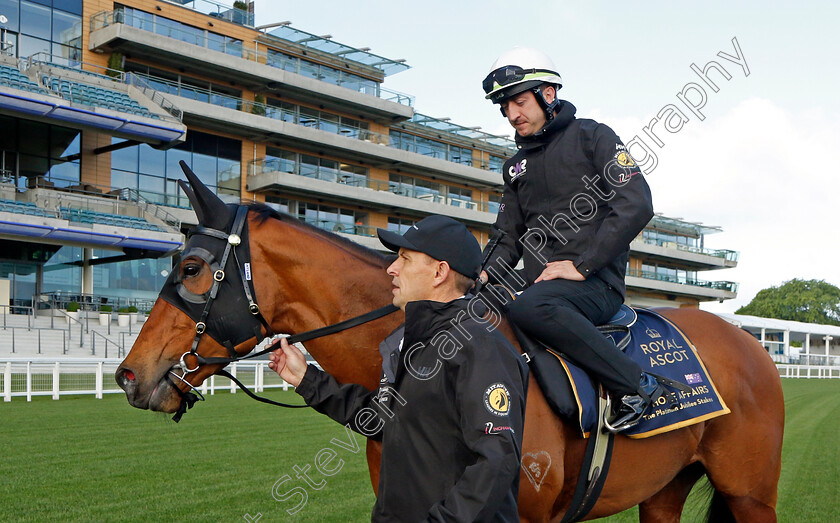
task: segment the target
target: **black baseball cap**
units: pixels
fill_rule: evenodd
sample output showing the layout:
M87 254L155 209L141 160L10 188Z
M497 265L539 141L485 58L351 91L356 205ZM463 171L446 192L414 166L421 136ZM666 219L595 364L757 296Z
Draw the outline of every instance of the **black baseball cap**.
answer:
M480 246L475 238L463 224L449 217L440 215L435 215L424 218L410 227L402 236L394 232L381 228L377 229L378 236L383 245L390 250L398 252L400 248L421 252L439 261L446 261L452 269L469 278L474 279L478 277L482 259Z

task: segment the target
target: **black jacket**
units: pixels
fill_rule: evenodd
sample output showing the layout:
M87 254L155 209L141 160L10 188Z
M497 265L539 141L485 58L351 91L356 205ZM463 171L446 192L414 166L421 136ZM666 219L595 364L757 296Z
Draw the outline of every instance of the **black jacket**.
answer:
M518 153L504 164L503 175L505 186L496 225L507 233L487 264L503 274L499 260L513 268L524 255L526 284L531 285L550 261L571 260L584 277L597 276L624 295L624 279L630 243L653 216L650 190L643 176L616 134L607 126L588 119L575 119L575 106L563 101L560 111L550 123L535 135L523 138L517 134ZM520 238L531 246L526 248Z
M328 374L310 366L296 391L315 409L367 436L377 429L383 443L378 496L372 514L372 521L467 521L518 522L517 499L527 376L527 369L512 345L497 331L470 318L467 312L467 299L446 303L420 301L407 304L403 347L395 356L396 368L392 370L393 383L389 378L387 358L381 386L376 392L355 384L339 384ZM399 330L384 343L396 349L399 344Z

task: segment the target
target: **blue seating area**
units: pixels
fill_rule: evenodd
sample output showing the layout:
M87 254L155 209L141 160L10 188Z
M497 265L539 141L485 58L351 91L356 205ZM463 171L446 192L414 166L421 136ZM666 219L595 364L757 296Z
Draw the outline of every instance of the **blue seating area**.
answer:
M44 75L43 79L44 85L54 92L59 94L63 98L72 102L93 107L101 107L120 112L132 114L150 118L159 119L159 116L145 108L125 93L92 85Z
M33 203L29 202L19 202L12 200L1 199L0 202L0 211L12 212L19 214L35 216L55 217L55 213L46 210L37 206Z
M166 232L162 228L139 217L117 215L90 210L68 207L60 207L61 217L72 222L95 224L103 224L157 232ZM12 200L0 199L0 211L11 212L24 215L37 216L56 218L56 213L38 206L30 202L19 202Z
M36 83L31 80L19 70L15 67L9 66L4 64L0 64L0 85L2 85L17 89L44 94L48 94L45 90Z
M95 224L101 224L138 229L159 232L165 232L163 229L156 225L150 223L143 218L111 214L85 209L62 207L61 210L62 217L72 222Z

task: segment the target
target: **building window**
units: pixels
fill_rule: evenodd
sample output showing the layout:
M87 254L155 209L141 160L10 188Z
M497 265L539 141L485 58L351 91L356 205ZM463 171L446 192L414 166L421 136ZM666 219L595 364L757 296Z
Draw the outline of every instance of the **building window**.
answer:
M453 145L440 141L425 137L403 132L392 128L389 133L389 144L391 147L417 153L423 155L446 160L464 165L472 165L472 149Z
M114 19L127 25L147 31L154 32L162 36L179 40L189 44L196 45L235 56L242 56L242 41L234 38L201 29L166 18L124 6L117 6L114 13Z
M268 97L266 102L267 110L265 115L271 118L301 125L357 139L367 139L369 135L369 124L366 122L304 106L300 106Z
M252 174L259 174L263 172L282 172L292 174L299 174L298 167L298 157L297 153L267 146L265 159L259 169L255 170Z
M503 158L496 156L490 155L489 159L488 168L489 171L500 173L502 172L503 165L505 161Z
M364 234L367 228L368 218L368 213L338 207L304 202L297 202L297 216L300 220L325 230L338 233L357 234Z
M363 167L305 154L297 153L274 147L267 147L265 160L254 163L253 174L257 174L265 172L284 172L317 179L362 187L368 187L368 169Z
M389 217L388 220L387 230L397 233L401 235L408 231L415 222L414 220L402 218Z
M645 242L662 246L666 245L670 243L692 247L698 247L699 239L695 237L691 237L677 234L672 232L668 232L654 229L643 229L643 238Z
M447 187L439 183L410 176L391 173L389 175L389 191L396 194L425 200L440 203L444 201L446 197Z
M650 263L643 263L640 276L645 278L684 284L697 285L698 283L696 271L692 271ZM630 275L639 275L637 274L632 274L633 271L627 270Z
M448 160L458 164L472 166L472 150L468 148L450 145L447 158Z
M8 53L21 58L29 57L38 53L42 53L37 59L73 67L80 67L82 33L81 0L63 1L54 1L54 7L50 7L51 1L0 0L0 14L5 16L6 22L2 24L3 49Z
M290 200L286 198L276 197L278 196L267 195L265 199L266 205L277 211L287 214L291 214L290 207Z
M488 196L488 206L487 211L493 214L498 214L501 202L501 194L493 192L490 192Z
M103 294L109 297L134 299L138 298L148 300L149 306L155 300L167 277L172 267L172 258L162 258L156 259L150 258L95 265L93 269L94 286L98 294ZM95 249L93 253L93 258L106 258L119 255L119 252Z
M148 67L148 66L127 61L125 65L126 72L132 72L142 76L152 89L161 92L237 110L241 108L242 103L241 99L242 91L182 75Z
M220 196L238 202L241 196L241 141L195 131L190 131L185 142L163 152L144 144L111 152L112 165L111 184L113 188L135 188L145 198L153 203L181 207L189 207L189 202L180 190L177 181L185 179L178 161L184 160L209 189ZM115 138L112 143L123 141Z
M377 82L364 77L328 66L299 58L277 50L268 48L267 53L267 64L277 68L321 81L333 84L359 92L377 96L379 86Z
M389 192L400 195L464 208L477 209L477 204L473 201L473 190L459 187L442 184L437 182L395 173L389 173Z
M0 116L0 168L3 178L10 181L15 180L19 188L40 186L53 187L68 187L80 184L81 162L78 156L81 149L81 131L33 121Z
M292 123L297 123L297 112L298 106L290 103L277 100L273 98L268 98L266 102L266 116L270 118Z
M454 206L473 209L476 207L472 200L473 191L469 189L454 187L449 187L449 204Z

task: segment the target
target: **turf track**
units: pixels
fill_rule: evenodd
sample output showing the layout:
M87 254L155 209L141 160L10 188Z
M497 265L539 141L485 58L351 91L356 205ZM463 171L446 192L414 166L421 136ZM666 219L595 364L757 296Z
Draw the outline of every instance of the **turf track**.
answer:
M35 398L31 404L17 397L10 403L0 403L0 521L240 521L263 514L259 521L366 521L373 503L364 456L364 441L356 435L357 453L344 428L307 409L289 410L259 404L240 394L221 393L192 409L177 426L165 416L132 409L121 395L108 395L101 401L91 397ZM784 380L787 416L779 506L779 521L818 522L834 520L840 512L840 443L840 380ZM699 498L693 495L683 521L700 520ZM637 521L635 509L607 519L611 521ZM296 402L297 396L279 391L270 393L276 400ZM328 477L315 470L316 455L324 468L335 473ZM309 498L293 516L286 512L301 504L303 490ZM311 486L295 472L306 468Z

